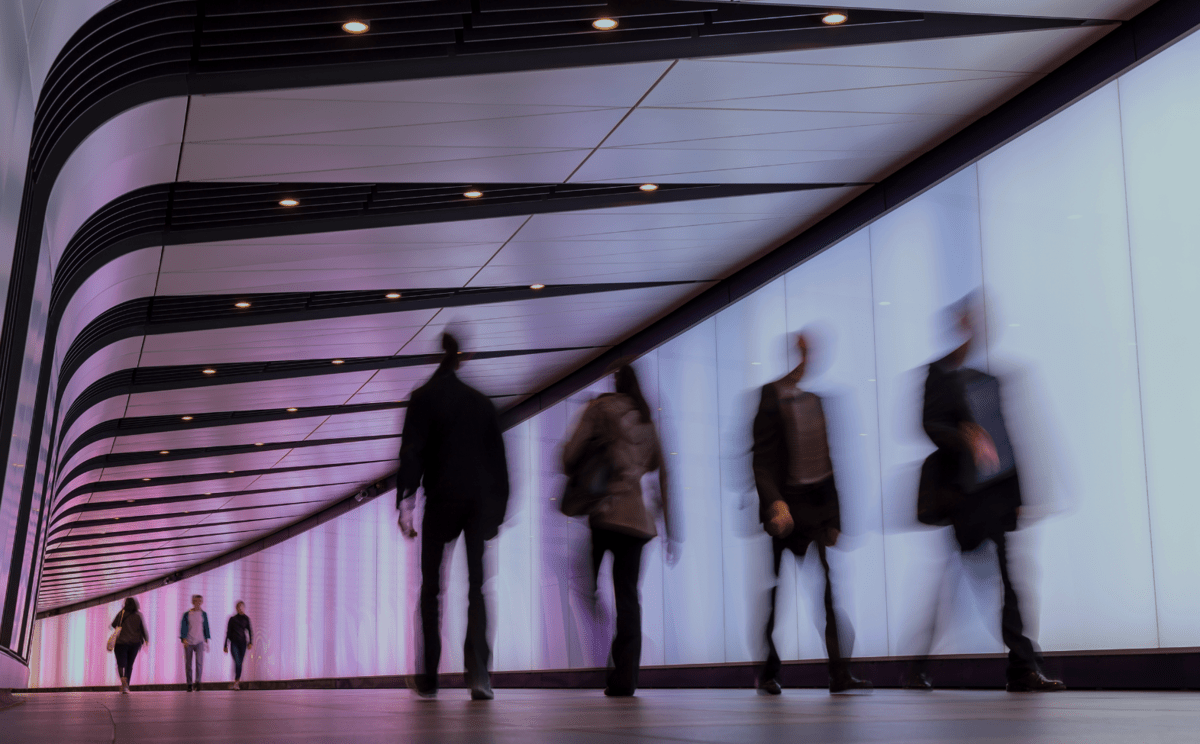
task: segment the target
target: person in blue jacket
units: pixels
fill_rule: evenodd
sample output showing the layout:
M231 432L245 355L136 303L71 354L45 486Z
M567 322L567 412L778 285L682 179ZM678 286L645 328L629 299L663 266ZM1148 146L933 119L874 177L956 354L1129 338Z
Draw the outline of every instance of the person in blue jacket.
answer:
M200 690L203 666L203 655L208 649L210 633L207 615L202 609L203 597L197 594L192 596L192 609L183 614L180 629L180 638L184 651L187 691ZM195 658L195 683L193 688L192 662Z

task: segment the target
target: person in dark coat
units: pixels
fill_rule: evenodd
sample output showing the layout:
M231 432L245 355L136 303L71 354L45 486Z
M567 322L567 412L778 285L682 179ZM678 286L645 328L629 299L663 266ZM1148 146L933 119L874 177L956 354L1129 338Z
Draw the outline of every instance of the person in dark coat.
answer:
M918 519L925 524L952 526L959 549L965 553L974 551L990 540L996 548L1003 593L1001 636L1008 649L1007 689L1014 692L1063 690L1062 682L1046 678L1042 671L1042 658L1035 644L1025 634L1018 599L1010 574L1007 534L1016 530L1022 499L1016 467L1003 423L998 381L982 372L963 366L974 340L975 315L973 294L950 308L957 328L967 339L950 354L930 364L925 385L922 426L937 450L928 457L921 471L918 499ZM924 651L902 684L914 689L932 689L925 659L932 644L935 627L929 625Z
M140 614L138 602L132 597L128 597L125 601L122 609L114 619L110 627L119 630L114 646L114 652L121 684L120 692L127 695L130 691L129 685L134 661L142 645L148 643L148 637L143 616Z
M434 375L411 395L403 428L397 493L401 528L409 538L417 536L412 524L413 495L423 485L425 500L421 546L420 636L414 690L423 697L435 697L441 648L439 632L441 569L445 548L461 534L465 537L468 574L468 618L464 655L467 680L473 699L493 699L489 676L490 651L487 639L487 613L483 595L485 542L495 537L504 518L509 496L509 477L499 417L490 399L461 381L455 373L462 359L456 339L448 333L442 337L444 356Z
M842 650L853 646L853 631L846 617L836 610L826 550L836 544L841 530L839 502L829 450L825 416L821 398L799 387L808 366L810 341L804 332L796 335L801 362L782 379L763 386L759 407L753 423L753 472L760 505L760 520L772 539L774 573L777 581L784 550L790 551L799 560L813 542L825 576L824 604L830 692L872 689L871 683L852 676ZM782 665L773 640L776 588L772 585L768 620L765 631L767 658L756 683L759 694L778 695L781 691L778 677Z
M245 611L245 603L239 600L235 606L235 614L228 619L224 648L225 653L232 652L235 674L235 680L230 687L231 690L240 690L240 679L242 675L243 663L247 650L253 650L253 633L250 620Z

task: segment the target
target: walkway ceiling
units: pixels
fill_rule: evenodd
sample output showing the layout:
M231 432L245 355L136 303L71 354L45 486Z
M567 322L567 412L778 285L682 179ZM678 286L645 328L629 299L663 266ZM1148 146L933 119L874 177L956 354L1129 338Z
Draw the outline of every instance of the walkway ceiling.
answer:
M829 8L782 2L519 0L365 3L259 2L119 2L98 13L81 32L156 36L154 88L93 122L86 106L47 103L75 100L68 69L96 56L76 37L46 79L33 158L46 215L25 246L41 246L54 277L46 355L53 363L44 401L52 450L42 527L47 549L37 602L43 611L115 592L198 564L319 511L394 471L405 400L436 366L439 333L450 324L473 356L462 375L505 408L544 388L797 234L1024 89L1151 3L1114 0L861 0L841 27L821 23ZM339 26L354 17L371 22L368 33L350 37ZM616 31L594 31L592 19L618 18Z

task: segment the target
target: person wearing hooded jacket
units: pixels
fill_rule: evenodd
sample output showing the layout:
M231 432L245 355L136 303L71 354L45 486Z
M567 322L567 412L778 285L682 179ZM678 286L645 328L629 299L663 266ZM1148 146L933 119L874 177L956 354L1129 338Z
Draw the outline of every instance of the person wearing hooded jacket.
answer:
M487 613L483 595L485 542L496 537L505 515L510 487L504 444L497 411L488 397L461 381L455 373L463 360L457 340L447 332L442 337L443 359L431 378L411 395L402 431L397 496L401 530L411 539L417 534L411 522L415 492L423 486L425 498L421 545L420 635L414 691L421 697L433 697L437 694L441 641L439 634L441 571L446 546L463 534L466 547L468 578L468 619L463 661L473 700L493 699L489 676L490 650L487 639Z
M605 695L612 697L632 696L637 688L641 651L641 610L638 590L642 549L657 534L654 515L647 509L641 486L642 476L658 470L661 509L666 533L665 547L668 562L673 564L678 558L677 530L673 529L669 506L667 470L658 436L634 370L624 363L615 372L615 393L601 395L590 403L563 451L563 469L569 474L577 465L595 438L605 445L609 469L605 496L589 515L591 533L592 583L594 588L604 553L611 552L616 609L616 631L611 650L611 667L608 673Z

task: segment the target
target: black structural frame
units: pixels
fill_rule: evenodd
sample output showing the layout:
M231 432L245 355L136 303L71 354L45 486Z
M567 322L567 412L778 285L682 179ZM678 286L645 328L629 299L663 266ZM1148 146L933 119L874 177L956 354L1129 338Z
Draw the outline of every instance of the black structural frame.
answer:
M236 0L119 0L91 17L65 46L48 75L37 107L0 345L0 450L9 450L37 273L43 219L53 183L70 153L91 132L118 113L151 100L184 95L412 79L754 53L1105 24L1090 20L851 9L849 21L836 27L821 24L828 7L704 2L696 0L555 0L515 4L502 0L374 3L359 9L299 9L284 0L264 0L248 9ZM39 376L16 524L28 523L37 479L37 453L42 439L49 374L44 361ZM0 648L11 647L20 571L10 571L5 605L0 616ZM349 13L372 24L373 33L348 37L338 28ZM589 22L600 16L618 17L623 25L616 31L594 31ZM28 530L19 529L13 544L14 565L22 564ZM26 616L38 571L32 570L26 595Z

